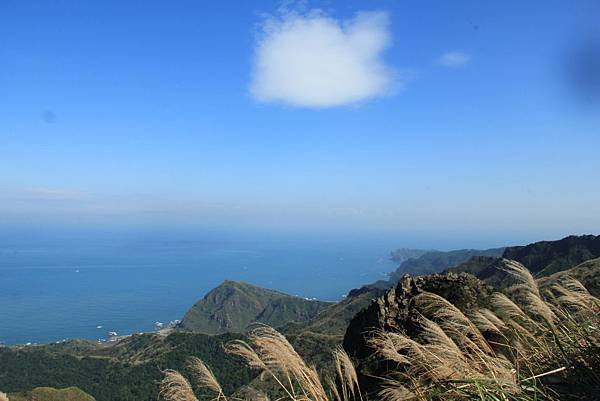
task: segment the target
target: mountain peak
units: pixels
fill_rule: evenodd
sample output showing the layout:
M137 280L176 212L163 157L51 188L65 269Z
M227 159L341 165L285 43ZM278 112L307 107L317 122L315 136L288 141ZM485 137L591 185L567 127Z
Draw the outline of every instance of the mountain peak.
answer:
M332 303L305 299L285 294L274 290L262 288L242 281L225 280L218 286L210 291L186 313L181 323L181 327L185 330L202 332L210 334L218 334L226 332L244 332L251 323L260 322L276 327L292 322L302 322L312 318L325 309L330 307Z

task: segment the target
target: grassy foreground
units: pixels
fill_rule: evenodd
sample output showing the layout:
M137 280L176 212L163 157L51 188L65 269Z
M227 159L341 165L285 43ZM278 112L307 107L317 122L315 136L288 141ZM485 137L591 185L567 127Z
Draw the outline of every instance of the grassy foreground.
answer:
M399 401L404 400L499 400L524 401L578 399L593 400L600 388L600 300L589 294L581 283L570 277L558 277L552 280L536 281L528 270L517 262L505 261L504 268L518 283L503 292L495 293L488 308L480 309L467 316L445 299L432 293L421 293L413 299L419 310L418 331L410 336L400 331L380 331L367 333L377 356L389 366L388 372L379 379L380 386L376 392L362 394L359 387L359 375L348 355L340 348L333 353L336 370L335 377L323 377L315 367L307 365L282 334L269 327L257 326L246 341L237 340L226 344L226 352L243 358L250 367L259 370L263 380L276 386L278 399L298 401L369 400ZM190 380L175 370L165 370L160 392L161 399L168 401L197 401L198 390L212 392L212 400L258 399L264 396L258 391L249 391L250 398L239 394L227 396L209 367L198 358L190 358L189 363Z

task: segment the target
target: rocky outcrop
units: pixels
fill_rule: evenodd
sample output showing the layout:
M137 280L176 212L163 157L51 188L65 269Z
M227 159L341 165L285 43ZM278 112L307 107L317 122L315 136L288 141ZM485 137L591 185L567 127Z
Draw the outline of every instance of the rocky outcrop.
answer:
M347 328L343 342L343 347L356 362L362 388L368 392L376 382L375 378L388 369L372 355L374 351L367 343L371 333L378 330L400 332L410 336L414 335L418 329L417 319L419 314L415 307L413 300L416 295L423 292L429 292L442 296L464 312L467 312L477 307L486 306L494 289L472 275L465 273L450 273L446 274L436 274L414 278L407 275L401 278L396 287L391 289L354 317Z

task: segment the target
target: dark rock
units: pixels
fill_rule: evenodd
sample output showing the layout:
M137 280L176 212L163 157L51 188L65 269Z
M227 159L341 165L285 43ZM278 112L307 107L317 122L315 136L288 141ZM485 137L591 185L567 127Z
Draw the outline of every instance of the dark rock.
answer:
M361 387L367 392L373 389L377 381L376 377L381 376L388 368L385 363L374 357L374 349L367 343L371 332L380 330L385 331L400 332L410 336L415 335L419 327L417 321L419 314L414 305L414 297L423 292L429 292L442 296L464 312L468 312L478 307L486 306L494 289L472 275L465 273L446 273L421 276L414 278L408 275L402 277L395 288L391 289L354 317L347 328L343 342L343 347L354 360L356 365Z
M371 284L365 285L361 287L350 290L347 295L348 298L356 297L363 294L377 292L378 290L383 291L388 289L394 286L390 281L379 280Z

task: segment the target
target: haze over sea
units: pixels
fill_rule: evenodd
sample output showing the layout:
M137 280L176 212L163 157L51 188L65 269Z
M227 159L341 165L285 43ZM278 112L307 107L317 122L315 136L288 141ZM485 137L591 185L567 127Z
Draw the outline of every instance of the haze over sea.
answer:
M226 279L238 280L300 296L330 300L338 300L351 289L382 278L396 267L389 259L389 253L397 244L394 239L368 235L350 236L268 233L248 233L240 232L143 230L139 231L67 230L60 232L21 232L16 235L4 235L0 249L0 321L4 322L0 330L0 342L5 344L50 342L70 338L104 339L110 330L122 334L153 330L155 321L166 322L181 318L187 309L206 293Z

